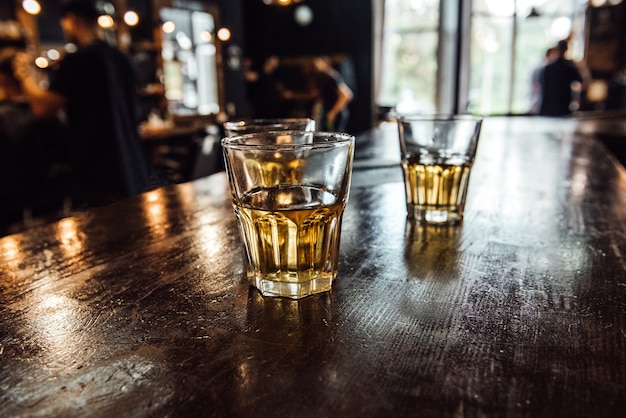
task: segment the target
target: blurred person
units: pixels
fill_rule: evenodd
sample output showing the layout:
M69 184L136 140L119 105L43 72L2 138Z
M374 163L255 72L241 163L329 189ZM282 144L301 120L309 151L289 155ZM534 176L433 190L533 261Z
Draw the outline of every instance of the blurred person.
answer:
M545 66L549 63L558 58L558 51L556 47L551 47L546 50L541 62L531 73L530 108L528 114L535 115L539 114L539 110L541 102L541 86L539 78Z
M29 105L23 94L18 80L13 75L13 61L16 51L11 48L5 48L0 53L0 195L0 236L12 232L11 227L21 222L23 218L23 212L26 202L25 193L26 180L25 160L27 131L33 118Z
M553 60L545 65L540 71L538 77L541 90L541 94L539 110L539 114L543 116L566 116L572 114L573 110L574 92L575 84L581 85L583 81L582 73L573 61L566 59L565 55L568 48L568 42L564 40L559 42L555 48L557 52L557 57Z
M19 50L12 48L5 48L0 51L0 103L1 107L0 120L1 133L4 140L8 139L15 140L25 134L21 128L24 124L23 121L31 119L33 115L30 109L30 105L25 96L19 81L15 76L13 70L13 62Z
M53 201L60 205L64 198L62 193L52 196L58 190L51 188L54 177L55 164L62 162L62 149L60 123L56 118L44 119L36 118L13 70L15 60L19 50L12 48L0 49L0 235L22 228L27 212L48 210L45 206Z
M86 0L69 0L60 5L60 24L67 41L76 45L77 51L68 54L59 62L58 67L50 76L48 89L42 88L33 74L32 57L21 55L17 61L16 72L34 113L41 117L51 116L62 110L67 120L68 155L72 172L71 197L74 207L100 206L119 199L132 196L160 185L159 177L145 155L138 134L138 98L136 89L135 72L129 59L120 51L106 42L97 23L99 13L93 2Z
M349 118L349 111L348 106L353 97L353 92L345 82L339 72L333 68L327 58L323 57L314 57L308 70L311 78L312 86L312 94L314 98L313 113L313 118L315 119L320 130L335 131L345 131Z
M282 82L281 65L280 58L275 55L271 55L265 58L261 67L257 73L257 77L253 87L254 118L278 118L287 117L284 102L286 89Z

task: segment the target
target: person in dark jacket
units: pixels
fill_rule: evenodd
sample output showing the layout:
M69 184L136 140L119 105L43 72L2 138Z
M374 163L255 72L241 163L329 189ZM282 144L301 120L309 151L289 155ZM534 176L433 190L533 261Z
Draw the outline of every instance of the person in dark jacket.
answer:
M16 73L36 115L42 117L50 116L63 109L67 118L68 136L68 156L72 172L72 202L75 207L101 206L122 198L133 196L160 185L159 177L144 153L138 134L138 98L136 93L135 72L129 59L120 51L106 42L97 23L99 13L93 2L86 0L71 0L61 4L61 24L66 40L78 47L75 52L66 54L50 77L48 89L41 87L33 75L32 58L22 55L17 64Z
M353 98L353 93L344 80L340 73L333 68L326 57L314 57L308 69L312 82L312 94L315 99L313 107L313 116L320 130L333 131L345 131L349 120L349 111L348 106Z
M541 88L541 96L540 100L539 114L543 116L566 116L571 114L573 110L572 105L574 101L573 94L573 87L574 83L583 83L583 78L580 71L574 62L565 58L565 54L568 46L566 41L560 41L556 47L557 53L557 58L547 63L540 72L539 77L539 81Z

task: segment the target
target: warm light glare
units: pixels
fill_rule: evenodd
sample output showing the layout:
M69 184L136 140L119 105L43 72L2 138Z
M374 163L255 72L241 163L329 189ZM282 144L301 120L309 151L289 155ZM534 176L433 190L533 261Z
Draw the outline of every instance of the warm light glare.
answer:
M153 190L155 191L151 191L144 194L145 200L150 203L158 202L161 198L161 191L159 191Z
M84 245L82 236L79 231L77 221L73 218L64 218L56 226L56 237L60 244L60 248L64 255L68 257L74 257L82 250Z
M229 29L225 28L220 28L217 33L217 38L224 42L229 40L231 36L231 33Z
M10 259L12 258L19 253L19 248L18 244L16 240L10 236L3 240L2 245L3 254L5 258Z
M47 58L43 57L37 57L35 60L35 65L39 68L43 69L48 68L49 64L49 62Z
M263 0L263 3L267 5L287 6L291 5L292 4L296 4L301 2L301 0Z
M98 24L101 28L105 29L109 29L113 27L114 25L114 21L112 17L108 15L101 15L98 19Z
M167 201L165 193L162 189L157 189L143 195L144 201L143 207L146 220L149 227L153 234L158 235L164 235L167 229Z
M607 99L608 96L609 86L607 82L603 80L594 80L589 83L587 90L587 99L591 102L601 102Z
M200 37L203 42L207 42L207 43L212 41L212 35L210 32L205 30L201 32Z
M207 258L201 261L208 265L223 251L227 244L223 236L219 233L218 224L214 216L213 216L205 212L198 215L198 224L195 229L194 237L197 241L196 246L204 250L200 253Z
M58 50L54 49L51 49L46 52L47 57L51 60L57 60L60 58L60 54Z
M25 0L21 3L23 8L28 14L35 15L39 14L41 11L41 6L38 1L34 0Z
M135 11L129 10L124 15L124 22L129 26L136 26L139 22L139 17L137 13Z
M602 7L608 5L613 6L621 4L623 0L591 0L590 2L591 6L596 7Z
M171 21L167 21L162 24L162 31L167 34L170 34L174 32L176 28L176 25Z
M29 328L32 332L43 352L57 352L77 343L85 337L81 331L80 308L75 300L63 294L55 294L54 281L58 279L46 275L42 277L38 288L30 294L31 300L28 304L29 315L27 319Z
M61 243L65 244L71 241L77 237L77 231L75 223L70 219L64 220L59 223L59 228L58 237Z

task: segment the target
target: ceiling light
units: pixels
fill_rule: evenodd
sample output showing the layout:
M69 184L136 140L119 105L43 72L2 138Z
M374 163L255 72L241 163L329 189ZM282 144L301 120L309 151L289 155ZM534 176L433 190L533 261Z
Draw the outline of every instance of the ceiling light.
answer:
M130 10L124 13L124 22L129 26L136 26L139 22L139 17L137 13L134 11Z
M313 11L309 6L305 5L301 5L296 8L294 12L294 16L296 23L302 26L307 26L312 22L313 18Z
M41 11L41 6L38 1L34 0L25 0L21 3L23 8L28 14L35 15L39 14Z
M54 60L58 60L60 57L60 52L55 49L49 49L46 54L48 58L54 61Z
M174 32L176 28L176 27L175 23L172 21L167 21L162 24L162 31L167 34L170 34Z
M97 21L100 27L105 29L109 29L113 27L114 25L114 21L112 17L108 15L100 15Z
M224 42L229 40L231 36L231 33L229 29L227 28L221 28L217 31L217 35L218 39Z
M39 68L43 69L48 68L49 64L49 60L44 57L37 57L35 60L35 65Z

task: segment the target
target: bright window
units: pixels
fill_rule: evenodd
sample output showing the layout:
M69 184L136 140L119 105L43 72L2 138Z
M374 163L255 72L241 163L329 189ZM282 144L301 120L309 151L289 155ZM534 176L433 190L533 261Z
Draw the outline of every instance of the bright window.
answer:
M383 106L396 107L400 110L430 112L435 111L437 71L437 50L439 42L439 0L386 0L385 5L383 29L382 66L382 80L379 100L379 104Z
M547 48L570 36L570 57L576 59L582 56L581 26L586 0L472 0L470 13L463 13L469 20L469 40L463 35L459 37L462 44L455 47L470 49L458 56L468 56L470 60L459 67L467 81L466 85L459 83L463 91L455 91L460 110L484 115L503 114L523 114L529 111L531 104L531 73L541 62ZM380 106L395 107L400 111L406 110L424 112L439 111L438 100L441 83L457 83L456 79L445 79L439 65L442 48L450 48L439 41L456 42L439 26L441 9L452 10L460 4L467 8L470 1L452 0L384 0L383 40L381 47L380 87L377 102Z

